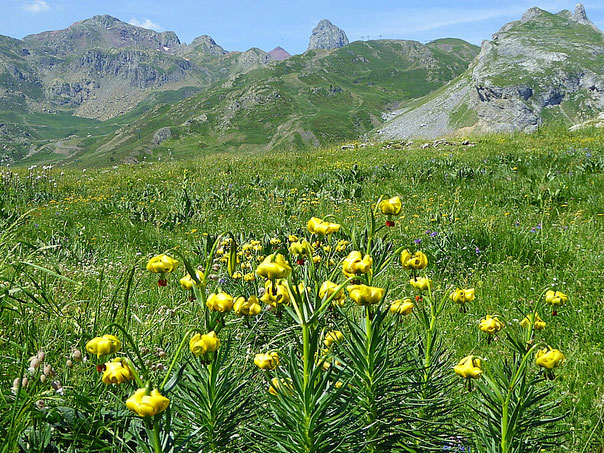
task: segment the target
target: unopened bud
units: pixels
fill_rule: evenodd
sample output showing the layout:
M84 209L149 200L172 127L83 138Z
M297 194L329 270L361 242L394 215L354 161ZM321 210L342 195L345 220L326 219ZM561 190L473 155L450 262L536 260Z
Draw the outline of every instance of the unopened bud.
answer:
M52 376L55 374L53 368L52 370L52 366L49 364L45 364L44 366L43 373L47 376Z
M30 360L30 368L34 369L38 369L38 368L40 365L40 360L36 357L32 357Z
M37 357L40 361L44 361L45 357L45 352L43 351L39 351L38 350Z
M70 361L69 358L66 362L66 365L68 368L72 368L73 367L73 363L71 359Z
M43 384L44 383L47 381L47 376L45 374L41 374L43 375L40 375L40 380Z
M72 354L72 358L77 361L80 361L82 358L82 354L80 350L76 349L75 349Z

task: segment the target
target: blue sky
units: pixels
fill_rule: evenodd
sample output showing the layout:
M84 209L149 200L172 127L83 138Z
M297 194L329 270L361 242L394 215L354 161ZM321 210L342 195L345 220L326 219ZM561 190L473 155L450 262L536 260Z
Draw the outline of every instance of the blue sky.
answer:
M118 0L0 0L2 11L0 19L0 34L21 38L28 34L64 28L77 21L99 14L109 14L124 21L154 29L175 31L183 42L190 43L195 36L209 34L227 50L244 50L255 46L268 51L278 45L293 53L301 53L306 49L312 29L320 19L327 18L346 31L350 40L388 38L417 40L423 42L442 37L458 37L477 44L488 38L505 23L519 18L526 9L534 5L554 13L564 9L574 10L575 1L552 0L548 1L524 0L497 1L489 0L439 0L422 2L399 0L309 0L291 1L263 0ZM604 0L586 0L584 4L589 18L604 30Z

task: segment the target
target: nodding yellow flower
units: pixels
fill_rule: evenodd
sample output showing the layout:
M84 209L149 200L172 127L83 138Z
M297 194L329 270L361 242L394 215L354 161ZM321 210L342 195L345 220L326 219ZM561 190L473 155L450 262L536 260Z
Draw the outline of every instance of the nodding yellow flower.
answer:
M282 378L280 379L276 378L271 379L271 384L268 391L273 395L276 396L278 391L286 392L291 395L294 389L292 383L291 379L286 380Z
M313 217L308 221L307 226L310 233L321 235L329 235L339 231L341 227L341 224L331 223L315 217Z
M331 331L326 334L324 341L324 345L328 348L329 348L334 344L332 343L337 343L341 342L344 338L344 337L341 331L334 330L336 331Z
M314 255L313 258L313 262L316 264L320 263L322 259L321 256L317 255Z
M179 282L180 282L182 288L186 290L191 290L196 284L194 280L192 278L190 274L186 274L185 276L181 278ZM195 274L196 272L197 279L201 282L203 282L204 276L200 271L196 271Z
M217 294L213 293L209 296L206 303L207 307L214 311L225 313L231 311L234 302L233 297L226 293L222 291Z
M347 288L350 298L354 301L359 305L366 306L374 304L378 304L384 297L385 293L385 289L381 288L373 287L361 284L362 285L349 285Z
M291 243L289 249L291 253L300 256L305 256L310 254L314 251L311 245L306 239L301 239L303 240Z
M191 337L189 344L190 350L192 354L198 357L206 354L210 352L214 352L219 349L220 345L220 341L215 332L216 331L212 331L207 334L202 335L198 333Z
M270 244L273 245L277 245L281 243L281 240L278 238L271 238L270 240Z
M139 388L126 402L127 407L141 417L151 417L163 412L168 408L170 401L159 393L159 392L156 388L149 393L147 388Z
M290 235L289 234L288 239L290 243L296 242L298 241L298 237L295 235Z
M548 346L548 347L540 350L536 352L536 364L539 366L550 370L558 366L564 362L565 358L561 351L557 349L553 349Z
M134 375L126 360L122 358L114 358L112 361L105 363L105 370L102 377L102 382L106 384L121 384L125 382L130 381L134 379Z
M479 378L482 374L481 365L481 359L472 355L464 357L454 369L455 373L460 376L464 378L470 378L475 379Z
M534 324L534 329L537 330L542 330L545 328L546 324L540 317L537 313L535 313L534 322L532 323L530 317L530 315L525 317L520 323L520 325L524 328L528 328L531 324Z
M457 288L450 296L451 300L455 303L462 304L473 301L475 298L475 292L474 288L466 289L461 289Z
M242 273L237 271L236 273L235 271L231 277L232 278L235 280L241 279L243 276L243 274Z
M399 196L396 196L389 199L381 200L378 206L381 212L386 215L391 215L397 216L401 213L402 209L402 202Z
M568 300L568 296L562 292L550 290L545 293L545 302L554 306L561 306L565 304Z
M272 280L284 278L287 278L291 272L292 268L291 267L282 254L272 254L267 256L257 268L256 270L256 274L267 279Z
M256 354L254 360L254 364L259 368L263 370L274 370L279 364L279 357L277 353L273 351L265 354L259 353L261 354Z
M146 266L147 270L153 273L159 273L163 274L172 272L178 268L179 262L166 255L162 254L154 257L149 260Z
M405 316L410 315L415 305L410 298L405 298L407 299L393 301L389 309L391 313Z
M243 297L238 297L235 302L234 307L234 312L239 316L255 316L261 313L262 309L259 303L259 299L255 296L250 296L247 300Z
M324 281L319 290L319 297L322 299L331 297L335 293L339 286L331 281ZM332 305L338 305L343 306L345 299L344 289L342 287L335 295L332 300Z
M86 350L91 354L95 354L99 357L110 354L118 352L121 348L122 344L115 336L106 334L101 337L96 337L89 341L86 345Z
M433 286L433 284L432 280L427 278L422 277L418 277L415 279L410 279L409 283L412 286L416 289L423 291L431 290Z
M279 305L289 305L290 301L289 289L285 280L277 280L273 283L271 280L267 280L265 284L265 292L260 299L263 302L275 308Z
M413 269L420 270L426 268L428 263L427 256L423 252L419 251L412 255L407 249L406 249L401 252L401 263L404 270L408 270Z
M479 323L479 327L481 331L489 335L493 335L503 329L504 325L501 321L499 321L497 317L493 317L490 315L486 315L486 318L481 320Z
M343 240L339 240L336 246L336 252L343 252L349 244L349 241Z
M356 275L366 274L370 272L373 262L372 258L368 255L364 255L359 251L351 251L343 263L343 273L349 278Z
M254 273L250 272L250 273L245 274L243 278L245 282L250 282L255 280L255 276Z

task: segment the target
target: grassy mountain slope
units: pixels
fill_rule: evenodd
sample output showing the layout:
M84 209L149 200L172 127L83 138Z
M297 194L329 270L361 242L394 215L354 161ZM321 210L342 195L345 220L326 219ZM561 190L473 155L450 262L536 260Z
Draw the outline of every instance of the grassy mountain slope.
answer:
M78 159L89 164L140 160L151 152L158 156L167 155L186 157L213 150L286 149L329 143L354 138L372 129L381 122L381 111L396 107L391 101L418 98L438 88L461 73L477 52L477 47L459 40L441 40L425 45L411 41L380 40L354 43L334 51L314 50L216 83L194 96L173 105L157 106L112 135L84 145L81 151L68 158L67 163ZM161 127L171 127L172 138L157 147L152 146L152 135Z
M467 128L481 132L521 130L532 131L541 125L554 122L569 125L582 122L594 116L604 108L604 35L586 19L580 5L574 15L567 11L554 14L535 8L528 10L521 20L507 24L489 41L484 41L480 54L463 75L444 88L399 110L389 122L379 128L379 136L390 139L414 136L434 137Z

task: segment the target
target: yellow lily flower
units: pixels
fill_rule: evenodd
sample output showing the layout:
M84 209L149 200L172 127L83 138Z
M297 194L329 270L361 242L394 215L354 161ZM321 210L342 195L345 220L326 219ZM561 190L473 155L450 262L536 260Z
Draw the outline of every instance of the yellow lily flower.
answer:
M339 224L327 222L315 217L313 217L308 221L307 226L308 230L313 234L324 235L329 235L339 231L342 226Z
M493 335L503 329L504 325L501 321L499 321L497 317L493 317L490 315L486 315L486 318L481 320L479 324L479 327L481 331L489 335Z
M256 270L256 274L267 279L272 280L283 278L287 278L292 271L291 267L282 254L272 254L267 256L257 268Z
M466 290L457 288L450 296L451 300L455 303L464 304L468 302L472 302L475 298L475 292L474 288L466 289Z
M349 278L356 275L366 274L370 272L373 262L372 258L368 255L364 255L359 251L351 251L343 263L343 273Z
M326 334L324 341L324 345L328 348L329 348L334 344L332 343L337 343L341 342L344 338L344 337L341 331L331 331Z
M401 213L402 209L402 202L399 196L396 196L389 199L381 200L378 206L381 212L386 215L393 216L397 216Z
M326 281L322 283L322 284L319 290L319 297L322 299L331 297L338 288L340 286L330 281ZM344 304L345 296L343 288L341 288L335 295L332 300L332 305L338 305L342 306Z
M349 285L347 288L350 298L355 301L358 305L369 306L367 305L378 304L384 297L385 293L385 289L381 288L373 287L361 284L362 285Z
M302 241L298 241L291 243L290 248L289 246L290 253L300 256L305 256L311 254L313 250L312 246L304 238Z
M254 360L254 364L259 368L263 370L274 370L279 364L279 357L277 353L273 351L265 354L256 354Z
M166 410L169 405L170 401L159 393L157 389L152 390L148 395L148 389L144 388L139 388L126 402L126 406L138 415L142 417L152 417Z
M118 352L121 348L122 344L115 336L111 335L104 335L101 337L96 337L89 341L86 345L86 350L91 354L95 354L99 357L110 354Z
M284 391L291 395L294 389L292 383L291 379L286 380L282 378L280 379L276 378L271 379L271 384L268 391L273 395L276 396L278 391Z
M412 269L419 270L423 269L427 267L428 261L427 256L423 252L419 251L413 254L411 254L406 248L401 254L401 263L404 270L408 270Z
M422 277L418 277L415 279L410 279L409 283L413 287L421 291L427 291L432 289L433 285L433 284L432 280L427 278Z
M226 293L221 291L217 294L213 293L209 296L206 303L207 307L212 310L224 313L231 311L234 302L233 297Z
M410 315L415 305L410 298L405 298L407 299L393 301L389 309L392 314L404 315L405 316Z
M146 266L147 270L153 273L159 273L163 274L172 272L178 268L179 262L166 255L162 254L154 257L149 260Z
M550 290L545 293L545 302L554 306L561 306L565 304L568 300L568 296L562 292Z
M289 305L290 301L289 289L285 280L278 280L274 282L268 279L265 283L265 292L260 299L263 302L273 307L274 308L279 305Z
M179 280L180 283L182 288L186 290L191 290L196 284L194 280L192 278L190 274L187 274ZM204 277L202 273L200 271L196 271L196 275L199 281L202 282Z
M481 365L481 359L472 355L464 357L454 369L455 373L460 376L464 378L470 378L475 379L479 378L482 374Z
M542 330L546 327L546 322L543 321L537 313L535 314L534 323L534 329L537 330ZM520 322L520 324L523 328L527 328L531 323L530 318L531 317L527 316Z
M558 366L564 362L565 358L561 351L557 349L553 349L548 346L548 347L540 350L536 352L536 364L539 366L550 370Z
M198 333L191 337L189 344L190 350L192 354L198 357L210 352L214 352L219 349L220 345L220 341L215 332L216 331L212 331L207 334L202 335Z
M262 309L259 303L259 299L255 296L250 296L248 300L243 297L238 297L235 302L234 307L235 313L239 316L255 316L261 313Z
M103 374L102 378L102 382L106 384L121 384L128 381L134 380L134 375L126 360L122 358L115 358L111 361L104 364L106 368Z

